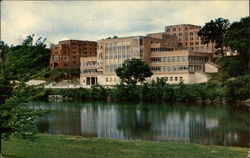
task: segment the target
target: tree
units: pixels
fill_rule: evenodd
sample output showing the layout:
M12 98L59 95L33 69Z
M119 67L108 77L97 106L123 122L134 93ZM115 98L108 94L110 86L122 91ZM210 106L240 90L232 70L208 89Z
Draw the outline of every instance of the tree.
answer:
M229 26L229 22L228 19L219 18L217 19L209 21L211 22L206 23L198 33L198 37L199 35L201 38L202 44L209 44L210 42L215 43L215 48L219 48L222 56L224 56L223 52L224 42L223 44L223 39Z
M23 81L30 79L32 75L37 73L44 68L44 63L47 55L46 53L45 58L42 53L47 52L46 45L43 45L44 41L37 43L34 45L32 44L33 36L28 36L24 41L23 45L9 47L3 42L0 43L1 50L0 71L0 123L0 157L2 157L1 150L1 140L12 135L30 136L34 133L29 134L25 133L30 127L35 125L36 119L44 113L44 112L37 110L32 109L27 106L27 102L39 96L43 93L39 87L27 86Z
M248 65L250 52L249 47L249 38L250 34L249 27L249 17L244 17L246 18L242 18L239 22L235 22L231 24L226 34L224 39L225 45L230 47L233 50L237 50L240 54L240 61L238 62L242 63L238 66L240 66L244 69L245 73L248 72Z
M12 78L9 79L27 80L33 75L37 74L37 72L48 67L49 65L50 56L50 52L48 48L47 49L45 44L44 44L46 39L38 38L38 39L34 44L34 35L31 35L26 37L26 38L21 45L13 46L9 47L8 51L3 52L5 65L9 65L5 68L10 70L9 71L9 72ZM3 47L5 43L1 43L1 47Z
M145 64L141 59L137 59L133 58L134 59L126 59L121 68L116 69L116 73L119 78L120 78L122 82L124 82L128 84L135 85L139 82L141 83L146 80L144 78L151 77L153 73L152 73L150 68L149 65Z

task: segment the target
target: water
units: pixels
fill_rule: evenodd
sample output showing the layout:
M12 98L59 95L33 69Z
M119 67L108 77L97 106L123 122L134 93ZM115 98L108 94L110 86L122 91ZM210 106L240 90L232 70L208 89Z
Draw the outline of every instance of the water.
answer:
M52 134L58 134L77 135L87 137L93 137L126 140L149 140L158 141L181 142L186 142L202 144L228 146L232 146L249 147L249 110L247 106L225 105L205 105L180 103L170 104L145 104L119 103L105 103L99 102L95 103L89 102L84 103L74 102L31 102L30 106L37 109L50 109L54 111L40 119L37 127L39 131Z

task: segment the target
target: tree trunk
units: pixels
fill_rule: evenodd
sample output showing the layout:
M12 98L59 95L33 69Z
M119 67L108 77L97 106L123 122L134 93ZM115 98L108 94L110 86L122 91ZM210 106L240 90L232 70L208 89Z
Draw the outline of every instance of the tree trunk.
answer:
M221 53L222 57L224 57L223 47L222 46L220 52L221 50Z

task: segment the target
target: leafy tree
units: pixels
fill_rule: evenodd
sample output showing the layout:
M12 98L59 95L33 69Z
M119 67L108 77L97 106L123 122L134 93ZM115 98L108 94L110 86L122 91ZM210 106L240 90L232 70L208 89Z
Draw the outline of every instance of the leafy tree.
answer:
M240 71L243 73L247 73L248 71L248 65L250 53L249 46L249 38L250 34L249 27L249 17L244 17L246 18L242 18L238 23L238 21L231 24L226 34L224 39L225 45L230 47L231 49L236 50L240 52L240 61L239 59L238 63L241 63L237 66L240 67L244 70L237 70Z
M144 80L145 82L145 78L150 77L154 73L152 73L150 68L149 65L145 64L141 59L137 59L133 58L134 59L126 59L121 68L116 69L116 73L119 78L120 78L122 82L124 82L128 84L135 85L139 82L141 82L141 84Z
M30 109L27 105L27 102L37 97L42 95L41 89L37 87L27 86L23 81L30 79L31 76L41 70L45 64L43 62L47 61L46 58L43 53L47 52L47 49L45 47L44 42L39 42L40 38L35 45L32 44L33 36L28 36L22 45L18 46L13 46L9 47L3 42L0 43L1 52L0 69L0 120L0 158L1 156L1 140L12 135L30 136L31 135L24 132L36 123L36 118L42 115L43 113L42 111Z
M50 53L48 48L46 48L45 41L47 39L38 38L38 39L34 44L34 35L30 35L32 36L27 36L26 38L21 45L13 46L9 47L9 49L7 49L3 50L4 58L5 65L9 65L6 68L9 72L11 78L10 79L26 80L28 79L39 71L48 67L50 58ZM1 47L5 47L3 41L0 46Z
M198 36L200 36L202 41L202 44L209 44L210 42L215 43L215 48L220 48L221 55L224 56L223 52L224 42L223 44L223 39L229 26L229 22L228 19L219 18L217 19L209 21L211 22L206 23L198 33Z
M225 95L228 100L232 100L232 101L248 99L249 98L249 94L250 84L249 86L250 79L250 75L248 74L249 75L240 76L234 79L228 80L225 84Z

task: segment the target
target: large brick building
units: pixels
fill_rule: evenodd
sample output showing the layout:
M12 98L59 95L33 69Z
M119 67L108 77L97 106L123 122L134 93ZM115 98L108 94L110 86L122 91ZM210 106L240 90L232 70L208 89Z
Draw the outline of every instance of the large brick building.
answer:
M50 68L79 68L80 66L80 57L85 57L96 56L97 54L97 42L90 41L72 40L64 40L66 41L61 41L57 44L51 46L50 66Z
M97 58L91 58L81 57L81 76L80 83L84 85L92 85L97 83L103 85L114 85L119 83L119 79L115 72L116 69L121 66L126 59L137 58L141 59L150 66L153 73L152 77L147 79L148 81L157 79L158 78L166 78L168 83L178 83L182 81L185 83L190 83L207 82L209 78L209 73L213 73L218 71L217 67L211 63L212 53L201 51L193 51L182 48L178 46L177 36L165 34L166 33L156 33L145 36L137 36L98 40Z
M201 41L200 36L199 38L198 33L201 28L201 26L194 25L188 24L182 24L180 25L175 25L165 26L165 32L166 34L176 36L178 41L178 47L184 49L192 51L196 51L203 52L211 53L215 52L215 45L214 43L210 43L207 45L202 44Z

